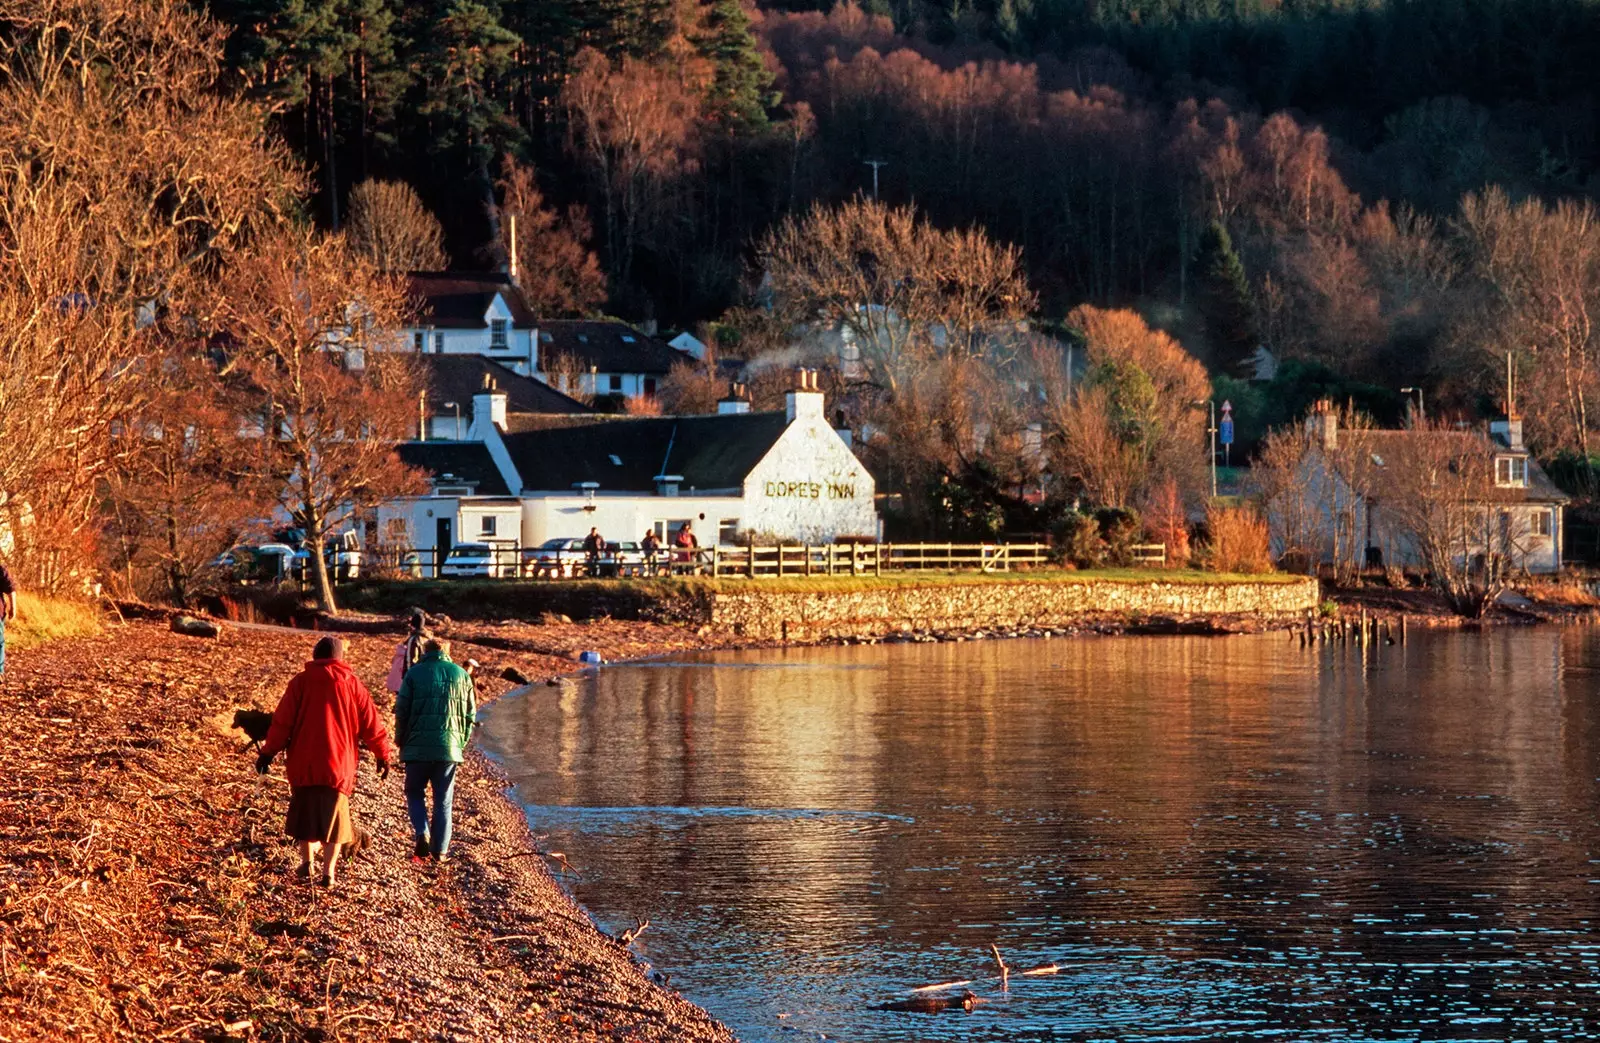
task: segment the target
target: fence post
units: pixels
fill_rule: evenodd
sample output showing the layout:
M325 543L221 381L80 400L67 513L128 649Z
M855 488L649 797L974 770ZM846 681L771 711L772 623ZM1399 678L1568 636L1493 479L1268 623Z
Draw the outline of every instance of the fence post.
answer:
M748 537L747 566L747 578L754 578L756 574L756 550L754 533Z
M831 577L835 574L836 552L836 544L831 543L827 545L828 549L827 560L827 574Z
M719 573L719 555L720 547L716 544L712 545L711 553L712 579L718 578Z
M811 546L808 542L803 548L804 558L804 575L809 577L812 573Z
M882 561L883 545L875 542L873 559L874 563L874 576L882 577Z
M785 545L780 542L777 547L777 551L776 574L778 578L782 578L784 574L784 569Z

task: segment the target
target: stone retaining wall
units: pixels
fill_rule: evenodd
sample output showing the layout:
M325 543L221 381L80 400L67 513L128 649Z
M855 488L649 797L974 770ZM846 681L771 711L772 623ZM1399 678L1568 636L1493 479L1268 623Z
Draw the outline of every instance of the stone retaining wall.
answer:
M909 584L859 590L820 590L815 592L717 591L711 598L711 626L757 640L816 640L834 637L877 637L908 630L963 630L1069 626L1108 616L1137 620L1161 617L1251 616L1272 621L1300 617L1317 606L1320 593L1316 579L1307 578L1284 582L1177 583L1119 581Z

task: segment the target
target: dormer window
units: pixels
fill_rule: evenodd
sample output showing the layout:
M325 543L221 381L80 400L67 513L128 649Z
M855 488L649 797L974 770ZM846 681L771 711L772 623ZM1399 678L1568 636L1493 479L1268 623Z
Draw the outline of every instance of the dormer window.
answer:
M489 322L490 332L490 347L494 350L504 350L509 347L508 336L508 324L506 319L494 319Z
M1496 456L1496 485L1503 487L1527 487L1527 458L1519 456Z

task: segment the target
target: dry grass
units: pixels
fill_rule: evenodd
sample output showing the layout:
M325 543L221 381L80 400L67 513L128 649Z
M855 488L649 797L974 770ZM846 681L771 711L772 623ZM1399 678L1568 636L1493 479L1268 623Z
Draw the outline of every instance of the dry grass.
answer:
M20 593L18 597L18 617L6 625L6 639L8 648L19 651L34 648L52 641L66 638L92 636L103 630L103 619L97 607L87 602L39 597L30 593Z

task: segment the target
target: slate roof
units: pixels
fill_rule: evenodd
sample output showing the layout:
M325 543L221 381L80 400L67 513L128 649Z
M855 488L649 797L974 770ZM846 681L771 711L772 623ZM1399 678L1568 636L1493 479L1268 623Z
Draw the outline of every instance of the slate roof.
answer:
M418 312L417 324L444 328L486 329L485 314L497 294L503 297L511 313L514 329L530 329L536 324L533 314L526 306L507 273L435 272L413 272L406 275L408 297Z
M579 482L598 482L599 492L656 492L656 475L681 475L681 493L741 490L746 477L773 446L788 424L783 412L756 413L673 417L619 418L587 423L565 423L556 427L505 435L504 441L527 491L569 492Z
M572 355L586 370L592 367L601 373L636 373L664 377L675 363L693 361L692 357L622 322L587 320L543 320L538 323L540 360Z
M520 375L497 361L479 355L426 354L419 356L427 378L429 409L435 416L442 413L442 402L457 401L465 415L469 415L473 396L485 392L484 378L488 376L507 397L507 414L594 414L595 410L535 379Z
M413 441L402 444L397 451L404 462L425 472L436 482L448 474L452 478L443 484L472 484L476 496L510 496L511 492L484 444L479 442L430 441L422 442Z
M1343 430L1338 433L1341 440L1355 438L1376 457L1373 462L1402 460L1411 450L1410 446L1420 439L1448 439L1457 443L1455 452L1464 455L1471 454L1523 456L1527 461L1527 487L1494 486L1486 499L1493 503L1536 503L1559 504L1570 502L1570 497L1555 484L1526 449L1510 449L1497 439L1490 439L1480 432L1463 431L1393 430L1363 430L1358 434ZM1381 464L1373 474L1379 498L1384 496L1385 472Z

